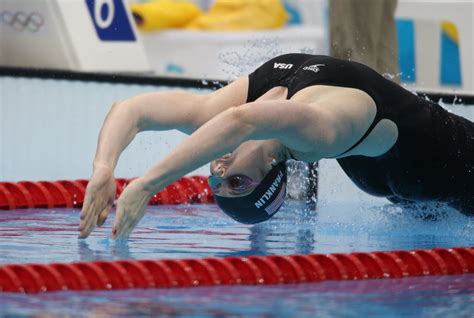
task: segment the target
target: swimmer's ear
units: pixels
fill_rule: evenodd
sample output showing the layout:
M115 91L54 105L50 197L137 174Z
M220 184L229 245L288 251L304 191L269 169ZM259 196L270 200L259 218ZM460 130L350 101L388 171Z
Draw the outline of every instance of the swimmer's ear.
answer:
M270 156L270 161L268 163L268 167L271 169L277 165L278 165L278 162L276 158L272 156Z

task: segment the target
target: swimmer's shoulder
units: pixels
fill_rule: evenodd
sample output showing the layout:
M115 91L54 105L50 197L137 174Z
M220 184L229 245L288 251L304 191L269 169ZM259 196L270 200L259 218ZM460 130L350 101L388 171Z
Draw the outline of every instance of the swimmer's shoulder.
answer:
M207 95L206 102L206 107L212 107L221 105L223 111L224 110L234 106L238 106L246 103L247 99L249 84L249 76L246 75L241 77L236 80L231 82L227 85Z

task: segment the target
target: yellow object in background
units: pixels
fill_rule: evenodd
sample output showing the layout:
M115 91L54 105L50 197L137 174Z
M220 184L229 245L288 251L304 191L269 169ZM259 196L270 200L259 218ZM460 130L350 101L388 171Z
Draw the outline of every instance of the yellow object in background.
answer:
M199 7L192 3L176 0L155 0L150 2L140 3L135 3L130 6L135 20L138 27L141 31L154 31L166 28L178 28L184 26L197 17L202 14L202 12Z
M208 13L200 16L195 19L186 26L188 28L206 30L247 30L264 29L279 28L285 25L288 19L288 15L285 10L281 0L216 0L214 4L211 8Z
M459 33L457 28L455 24L449 21L442 21L441 27L443 32L455 43L459 44Z

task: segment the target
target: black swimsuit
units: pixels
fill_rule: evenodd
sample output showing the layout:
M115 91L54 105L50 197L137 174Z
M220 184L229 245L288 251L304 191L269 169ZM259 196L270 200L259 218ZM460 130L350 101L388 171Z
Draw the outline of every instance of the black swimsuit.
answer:
M396 143L389 151L379 157L353 156L337 159L344 171L359 188L373 195L387 197L394 201L435 201L448 202L466 214L474 214L474 123L464 118L451 113L435 103L413 94L364 65L329 57L304 54L287 54L275 58L265 63L249 76L248 102L254 101L273 87L283 86L288 88L287 100L304 88L315 85L328 85L355 88L366 92L376 102L377 112L374 121L361 139L342 154L350 151L362 142L381 119L389 119L397 125L399 135Z

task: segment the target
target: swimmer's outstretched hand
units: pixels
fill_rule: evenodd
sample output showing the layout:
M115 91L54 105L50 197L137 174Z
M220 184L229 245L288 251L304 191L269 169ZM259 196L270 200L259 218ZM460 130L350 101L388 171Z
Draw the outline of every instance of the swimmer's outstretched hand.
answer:
M155 192L151 192L145 188L145 184L141 178L136 179L125 188L117 202L116 215L112 232L112 237L114 240L121 239L127 239L132 231L144 215L148 203Z
M79 238L87 238L96 225L101 226L105 221L114 202L116 190L116 183L113 175L113 171L110 167L103 165L95 165L93 174L87 186L83 207L80 215Z

